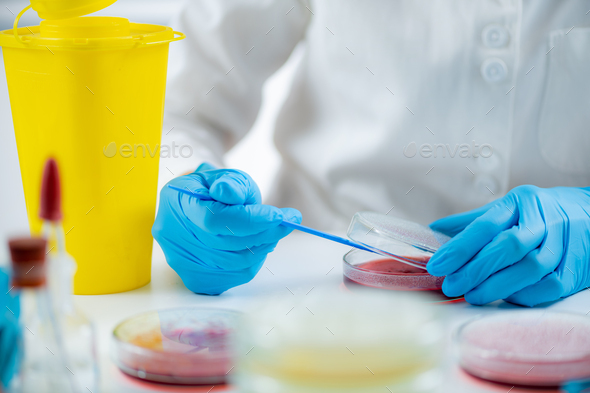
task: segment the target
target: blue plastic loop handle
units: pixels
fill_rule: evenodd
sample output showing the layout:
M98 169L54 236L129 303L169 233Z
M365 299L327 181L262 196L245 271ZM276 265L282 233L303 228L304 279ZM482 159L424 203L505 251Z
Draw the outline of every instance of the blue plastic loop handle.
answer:
M295 223L287 221L283 221L280 225L294 229L316 236L339 243L366 251L375 253L375 251L353 241L334 235ZM191 191L188 187L182 188L168 184L168 187L177 191L204 201L214 201L209 195Z

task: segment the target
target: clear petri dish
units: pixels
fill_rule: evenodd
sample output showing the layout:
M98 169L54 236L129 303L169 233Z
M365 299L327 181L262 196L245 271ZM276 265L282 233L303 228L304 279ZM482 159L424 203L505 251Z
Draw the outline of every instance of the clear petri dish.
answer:
M399 291L427 291L428 295L422 298L433 303L455 303L464 301L464 296L452 298L445 296L441 289L445 277L436 277L429 274L424 270L410 265L391 257L385 257L361 250L353 249L343 256L343 282L346 289L354 292L361 288L374 288L382 290Z
M570 313L531 310L527 311L504 312L500 314L474 319L461 326L456 332L455 340L461 367L470 374L483 379L501 383L528 386L558 386L567 381L590 378L590 317Z
M236 366L232 374L233 382L242 393L379 393L385 391L397 393L419 393L432 392L440 385L442 377L441 365L446 343L442 310L418 300L423 294L398 292L386 295L383 291L364 290L354 294L339 291L332 287L318 288L302 297L276 297L265 302L263 306L244 315L236 339Z
M224 383L228 372L232 368L232 363L229 345L240 313L228 310L205 308L176 308L144 313L132 317L120 323L113 331L113 361L124 373L143 380L171 384L191 385Z
M425 270L427 262L437 249L451 239L447 235L433 230L426 226L413 222L374 212L357 212L352 219L347 232L348 237L352 240L368 247L377 253L386 257L392 257L406 264Z
M344 284L348 289L353 290L361 286L381 289L403 291L429 291L431 302L451 303L463 301L464 297L450 298L445 296L441 290L444 277L436 277L429 274L426 270L426 265L436 250L451 238L426 226L386 215L372 212L358 212L353 216L347 232L349 238L372 249L374 253L353 249L343 256L343 266Z
M361 285L376 288L392 290L404 290L408 291L419 290L441 290L444 277L436 277L429 274L423 269L409 265L397 258L391 257L386 257L360 250L355 249L348 252L343 258L343 266L344 280L346 285Z

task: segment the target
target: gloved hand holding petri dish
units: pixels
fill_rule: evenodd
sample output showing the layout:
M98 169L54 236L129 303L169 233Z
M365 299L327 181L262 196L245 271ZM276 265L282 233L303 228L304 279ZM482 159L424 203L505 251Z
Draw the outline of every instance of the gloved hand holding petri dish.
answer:
M350 250L343 258L344 283L347 288L354 290L360 286L390 290L413 291L429 291L433 300L447 302L459 301L463 298L447 298L440 291L444 278L430 275L426 270L426 266L430 258L439 247L451 238L420 224L373 212L360 212L355 214L351 221L348 231L348 237L354 241L373 250L373 252L368 252L357 249Z
M566 297L590 286L590 265L587 260L590 253L590 188L558 187L545 189L533 186L521 186L513 189L506 196L477 209L441 219L432 223L431 228L453 236L433 257L428 266L429 273L438 276L446 276L442 290L449 296L465 295L467 302L479 305L502 299L519 305L532 306Z

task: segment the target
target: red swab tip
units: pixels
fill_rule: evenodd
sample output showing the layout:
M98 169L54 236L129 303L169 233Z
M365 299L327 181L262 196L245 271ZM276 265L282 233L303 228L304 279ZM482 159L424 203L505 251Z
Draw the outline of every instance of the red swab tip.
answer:
M45 163L41 188L41 195L39 216L43 219L51 221L58 221L62 219L61 200L61 191L58 167L56 162L53 158L49 158Z

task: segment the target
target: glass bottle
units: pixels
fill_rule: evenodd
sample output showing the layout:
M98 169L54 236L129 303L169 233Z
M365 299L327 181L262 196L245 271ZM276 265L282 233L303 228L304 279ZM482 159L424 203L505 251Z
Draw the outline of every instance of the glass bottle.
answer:
M443 358L446 341L440 310L427 303L428 299L417 293L360 288L353 293L330 287L318 287L307 295L294 298L281 298L265 299L260 307L242 315L234 346L235 368L230 375L231 382L243 393L431 393L437 391L444 378Z
M41 238L29 238L25 237L9 240L9 246L12 263L12 283L14 290L20 292L21 312L20 318L21 332L21 338L19 342L19 363L17 375L13 379L9 388L10 393L26 393L75 392L75 383L67 368L64 357L63 342L52 311L51 302L46 285L46 267L45 263L46 241Z
M74 306L73 297L73 278L76 268L75 260L67 253L62 222L61 195L61 187L58 167L56 161L51 158L46 161L43 173L39 215L43 222L42 232L43 236L48 242L48 284L52 309L56 319L56 323L64 338L65 361L72 372L77 391L97 393L99 381L99 373L96 359L95 338L94 328L90 320Z
M48 239L56 239L50 243L59 245L54 250L48 253L48 284L53 312L56 317L56 323L63 335L67 366L72 370L78 391L98 393L99 373L96 359L95 332L93 324L73 303L73 278L76 268L76 264L73 258L65 252L64 235L62 227L53 223L48 234Z

